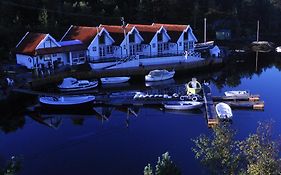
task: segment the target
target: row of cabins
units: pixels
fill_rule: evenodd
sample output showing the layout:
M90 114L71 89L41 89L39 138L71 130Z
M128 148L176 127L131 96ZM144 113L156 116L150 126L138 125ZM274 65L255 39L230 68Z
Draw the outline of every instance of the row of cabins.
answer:
M68 29L59 42L49 34L27 32L17 45L15 50L16 54L17 63L25 66L30 69L40 66L47 67L66 64L73 65L82 64L88 61L94 63L109 62L131 57L144 58L151 57L151 58L177 55L181 55L185 52L190 54L194 53L194 45L197 40L192 31L192 28L188 25L163 24L153 23L152 25L132 24L128 24L125 26L103 25L96 27L72 26Z

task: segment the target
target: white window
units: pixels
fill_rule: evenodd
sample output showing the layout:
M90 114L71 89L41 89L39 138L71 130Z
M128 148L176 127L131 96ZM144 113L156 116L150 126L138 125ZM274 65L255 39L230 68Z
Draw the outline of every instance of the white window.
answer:
M142 50L141 44L137 44L136 46L136 50L137 52L141 52Z
M51 55L54 57L55 57L58 55L56 54Z
M46 55L45 57L44 55L44 61L50 61L51 59L50 55Z
M155 42L154 44L153 42L152 47L155 48L156 46Z
M179 42L179 46L182 46L182 42Z
M95 51L98 49L95 47L93 47L92 50Z
M113 53L112 46L107 46L107 52L108 54L112 54Z

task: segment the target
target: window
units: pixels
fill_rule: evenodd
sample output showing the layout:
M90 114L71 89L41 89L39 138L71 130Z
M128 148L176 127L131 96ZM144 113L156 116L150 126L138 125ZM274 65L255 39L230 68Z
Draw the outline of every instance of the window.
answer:
M169 49L168 45L169 47L168 43L163 43L164 47L163 45L164 49L165 50L169 50Z
M184 32L184 40L186 40L187 42L188 38L188 32Z
M50 61L51 59L50 55L46 55L45 57L44 55L44 61Z
M130 34L129 37L129 43L134 43L135 41L135 35L134 34Z
M112 48L112 46L107 46L107 52L108 54L112 54L113 53Z
M100 47L99 49L99 53L100 57L104 57L105 55L105 47Z
M56 54L51 55L54 57L55 57L58 55Z
M93 51L97 51L95 50L98 48L94 47L92 49Z
M153 42L152 47L155 48L156 46L155 42L154 44Z
M136 46L136 50L137 52L141 52L142 50L141 44L137 44Z
M159 41L160 43L163 39L163 37L162 33L161 33L157 34L158 43Z
M105 44L105 37L104 32L99 38L99 44Z
M179 42L179 46L182 46L182 42Z

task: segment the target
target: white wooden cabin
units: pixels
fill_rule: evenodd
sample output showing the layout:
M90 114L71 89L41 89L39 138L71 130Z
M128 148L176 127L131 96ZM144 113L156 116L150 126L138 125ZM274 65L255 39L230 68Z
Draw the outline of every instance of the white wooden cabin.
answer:
M131 28L121 27L123 26L104 25L100 25L100 28L104 28L107 30L114 40L114 47L115 45L114 53L115 57L121 58L130 56L141 55L143 54L142 48L142 44L141 44L144 40L137 29L135 27Z

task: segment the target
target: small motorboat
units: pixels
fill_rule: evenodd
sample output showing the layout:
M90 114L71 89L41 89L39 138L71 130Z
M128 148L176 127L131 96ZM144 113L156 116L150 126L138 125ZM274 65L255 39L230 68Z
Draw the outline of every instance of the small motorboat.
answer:
M200 92L202 88L201 84L198 82L196 78L192 78L192 80L186 84L186 89L187 93L196 94Z
M63 82L59 85L58 84L58 89L59 87L60 91L65 92L72 91L85 90L94 88L98 86L98 81L79 80L75 79L77 78L70 77L68 78L64 78Z
M103 77L105 78L101 78L102 85L103 84L110 84L123 83L129 81L130 77Z
M148 75L145 76L145 81L160 81L169 79L173 78L173 77L175 73L174 69L173 71L168 71L164 69L162 70L156 70L150 71Z
M281 46L277 46L279 47L276 47L276 52L281 53Z
M219 118L222 119L231 119L233 115L232 112L232 111L229 105L225 103L221 102L222 103L218 103L215 108L216 110L216 112Z
M223 93L226 95L224 96L229 96L230 97L234 96L235 98L235 96L239 97L243 96L247 97L251 94L247 91L227 91Z
M78 96L45 96L39 97L39 100L40 104L44 107L55 109L56 108L68 108L70 109L74 107L91 107L93 104L94 99L95 101L95 96L89 95L84 95L80 96L76 95Z
M186 101L176 101L174 102L168 102L164 104L165 109L180 110L189 110L196 109L200 108L203 104L202 102Z

